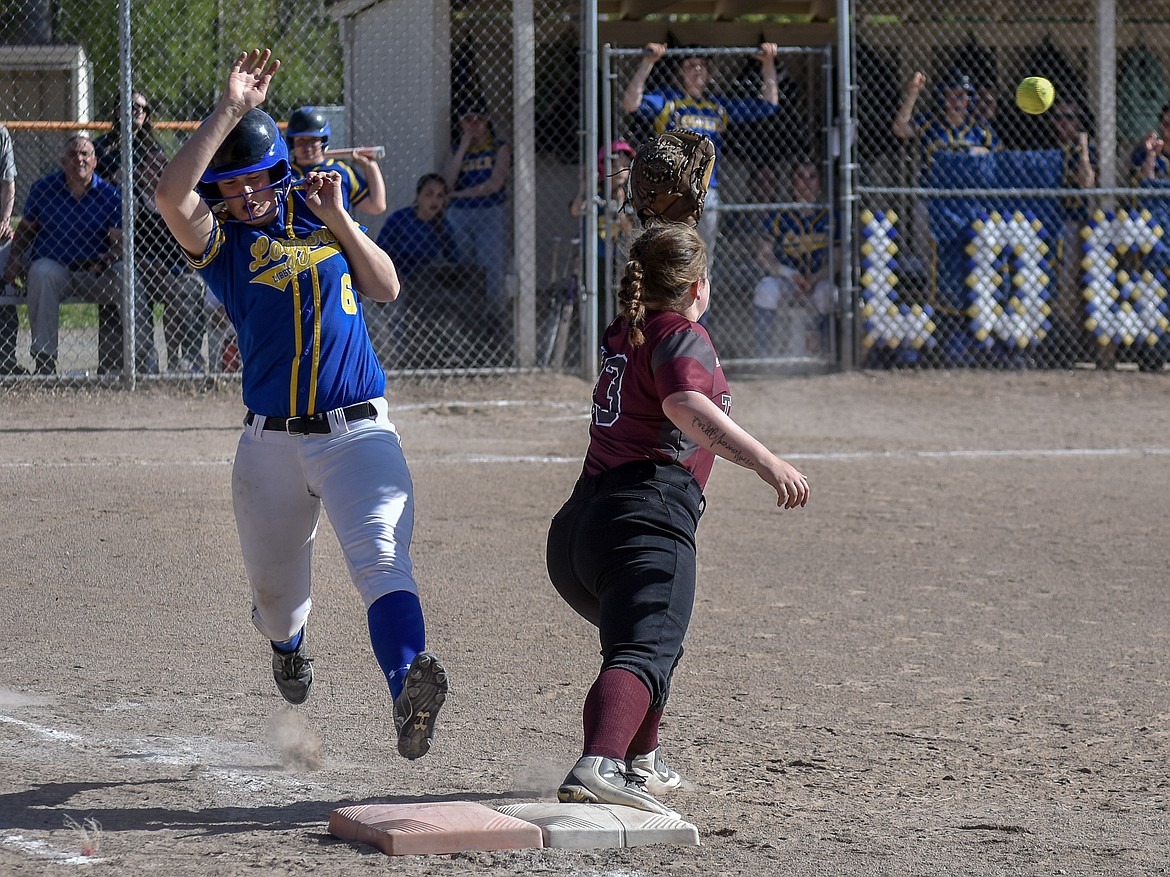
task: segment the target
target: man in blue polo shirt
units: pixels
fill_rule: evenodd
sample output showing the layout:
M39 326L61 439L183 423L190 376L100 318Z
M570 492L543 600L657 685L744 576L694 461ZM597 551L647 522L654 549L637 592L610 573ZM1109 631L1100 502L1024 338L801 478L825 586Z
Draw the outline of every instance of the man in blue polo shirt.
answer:
M47 375L55 373L58 350L59 304L63 298L76 297L108 306L119 301L121 289L121 191L95 174L96 160L94 145L88 136L76 135L67 139L61 161L63 170L38 179L29 190L3 278L6 283L26 273L32 357L37 374ZM113 325L105 325L99 337L99 368L120 352L120 321L115 334ZM117 315L117 307L105 309Z

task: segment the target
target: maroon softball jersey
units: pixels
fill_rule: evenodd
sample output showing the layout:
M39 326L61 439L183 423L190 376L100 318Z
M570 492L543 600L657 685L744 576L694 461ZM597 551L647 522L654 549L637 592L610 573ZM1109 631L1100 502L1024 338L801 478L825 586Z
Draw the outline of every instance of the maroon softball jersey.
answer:
M678 391L695 391L703 394L730 416L732 402L729 387L706 329L675 312L648 312L643 329L645 343L635 350L628 341L628 322L620 316L607 327L601 346L602 365L594 391L590 443L584 464L584 475L593 476L628 462L650 459L679 464L691 472L700 486L704 489L715 459L714 452L691 441L663 414L662 401Z

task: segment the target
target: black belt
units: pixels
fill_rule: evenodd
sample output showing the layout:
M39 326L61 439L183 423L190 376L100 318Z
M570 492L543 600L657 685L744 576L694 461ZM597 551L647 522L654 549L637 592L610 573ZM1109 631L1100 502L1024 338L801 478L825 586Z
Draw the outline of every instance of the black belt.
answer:
M263 430L278 430L293 435L328 434L332 431L327 411L315 414L289 418L273 417L265 417ZM348 422L375 417L377 416L377 410L373 403L364 402L340 409L344 420ZM251 425L258 415L249 411L245 419L246 425Z

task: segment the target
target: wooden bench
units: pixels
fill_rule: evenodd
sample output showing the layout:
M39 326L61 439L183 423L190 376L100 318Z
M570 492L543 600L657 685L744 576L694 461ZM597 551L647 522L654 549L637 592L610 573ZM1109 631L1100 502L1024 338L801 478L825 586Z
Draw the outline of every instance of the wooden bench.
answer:
M27 293L19 292L12 294L12 290L18 289L10 285L3 289L3 294L0 294L0 306L14 305L23 305L27 304ZM63 305L68 304L88 304L93 303L76 296L61 298L59 304Z

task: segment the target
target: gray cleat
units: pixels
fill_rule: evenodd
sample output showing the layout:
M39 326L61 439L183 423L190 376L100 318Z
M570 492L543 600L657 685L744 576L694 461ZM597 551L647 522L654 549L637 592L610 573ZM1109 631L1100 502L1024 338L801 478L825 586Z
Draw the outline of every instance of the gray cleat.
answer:
M425 651L417 654L409 667L402 691L394 701L394 717L398 738L398 751L404 758L415 760L427 754L433 742L437 716L446 699L449 688L446 671L440 659L431 652Z
M677 788L682 784L682 776L670 767L661 756L659 747L650 753L633 757L627 761L629 772L642 777L646 791L655 796L660 796Z
M626 765L622 762L603 756L583 756L577 762L558 789L558 800L565 803L594 803L623 805L680 819L679 813L668 808L646 791L642 777L626 770Z
M272 663L274 680L282 696L290 703L296 705L304 703L308 696L313 680L312 659L306 655L306 637L302 631L302 638L296 650L290 653L279 652L274 646Z

